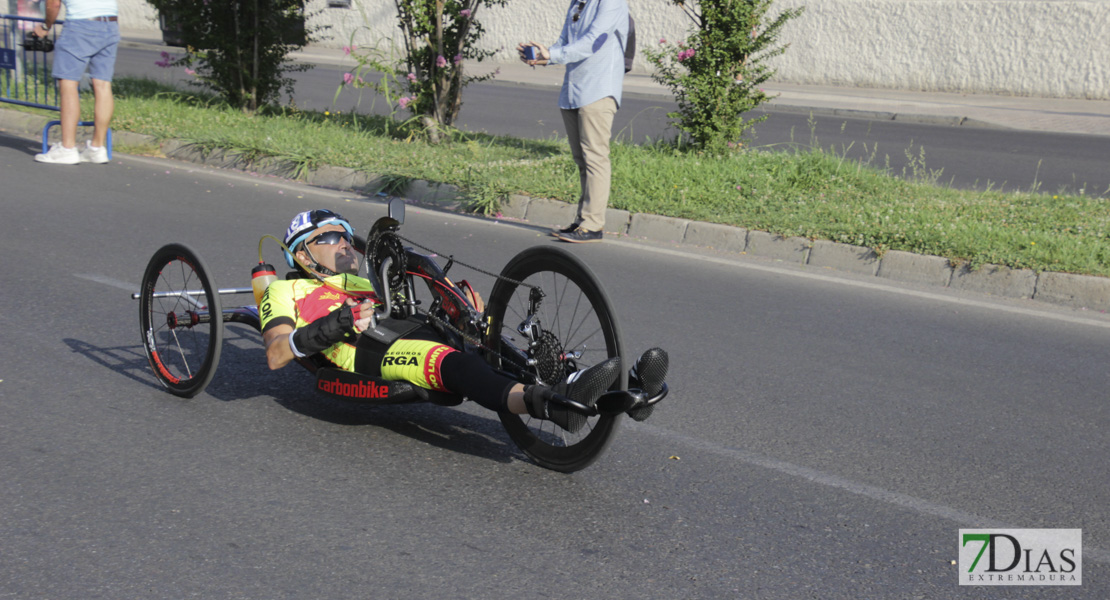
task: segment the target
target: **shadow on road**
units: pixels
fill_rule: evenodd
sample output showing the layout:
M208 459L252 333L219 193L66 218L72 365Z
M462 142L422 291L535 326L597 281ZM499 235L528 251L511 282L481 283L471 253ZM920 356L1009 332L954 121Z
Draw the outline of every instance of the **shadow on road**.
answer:
M273 397L275 401L286 409L314 419L345 426L375 426L446 451L465 454L501 463L509 463L515 460L527 460L507 436L499 421L495 418L475 415L431 404L413 404L374 406L349 403L313 394L311 374L303 373L304 384L300 387L289 388L288 393Z
M124 376L145 386L157 389L161 387L150 371L149 363L140 344L114 347L101 347L82 340L66 338L62 340L72 351L109 370Z
M41 143L10 136L10 135L0 136L0 147L10 148L20 152L26 153L30 157L41 152Z
M527 459L508 438L496 416L475 415L431 404L415 404L374 406L345 402L318 395L314 392L314 376L295 366L271 372L266 365L260 339L253 329L228 325L216 375L199 399L204 399L204 394L221 401L228 402L267 397L288 410L321 421L344 426L375 426L435 447L503 463ZM64 340L71 350L109 371L123 376L148 388L160 390L161 386L152 374L142 344L107 347L72 338Z

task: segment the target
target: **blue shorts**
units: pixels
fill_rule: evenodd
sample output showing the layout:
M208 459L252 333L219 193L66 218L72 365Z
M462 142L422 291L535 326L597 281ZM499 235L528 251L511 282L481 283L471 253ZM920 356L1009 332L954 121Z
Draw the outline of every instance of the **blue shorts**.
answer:
M91 78L108 82L112 81L118 45L120 38L118 22L106 22L91 20L65 20L63 29L56 43L54 60L52 70L53 76L58 79L80 81L87 67Z

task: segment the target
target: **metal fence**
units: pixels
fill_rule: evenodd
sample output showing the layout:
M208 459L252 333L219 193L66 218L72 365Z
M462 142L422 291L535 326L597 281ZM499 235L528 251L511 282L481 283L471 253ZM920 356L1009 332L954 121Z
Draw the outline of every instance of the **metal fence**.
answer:
M61 20L55 21L55 26L42 44L35 44L30 33L38 23L45 21L41 18L5 14L0 16L0 102L4 102L43 109L60 111L60 100L57 83L51 73L49 57L57 37L58 25L65 23ZM42 152L48 152L50 130L61 124L59 120L51 120L44 126L42 134ZM110 161L112 156L112 132L110 128L107 132L106 149ZM79 121L78 125L86 127L95 125L93 121Z
M0 102L4 102L46 109L59 110L59 96L57 86L50 69L49 53L45 49L33 50L29 37L36 24L44 21L40 18L11 15L0 15ZM57 35L55 29L45 40L47 45L51 47Z

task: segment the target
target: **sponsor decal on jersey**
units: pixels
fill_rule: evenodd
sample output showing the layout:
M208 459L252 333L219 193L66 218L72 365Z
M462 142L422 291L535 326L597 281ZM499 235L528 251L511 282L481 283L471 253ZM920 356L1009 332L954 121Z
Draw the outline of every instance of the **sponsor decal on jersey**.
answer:
M389 385L380 385L372 381L359 381L355 383L349 383L334 379L328 379L320 378L318 382L318 390L333 395L349 398L366 399L386 399L389 395Z
M400 367L407 366L420 366L420 362L416 356L385 356L382 360L382 366L396 366Z
M304 297L304 298L297 302L299 310L300 319L305 322L310 323L329 314L337 308L342 305L342 295L321 286Z
M431 388L438 391L447 391L443 384L440 372L443 359L450 353L454 351L451 347L444 345L438 345L427 355L424 365L424 375L426 380Z

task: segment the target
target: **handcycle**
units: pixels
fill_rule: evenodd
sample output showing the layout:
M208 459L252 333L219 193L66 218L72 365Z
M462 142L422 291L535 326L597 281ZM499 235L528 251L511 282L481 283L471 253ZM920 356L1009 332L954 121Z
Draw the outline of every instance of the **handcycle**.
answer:
M495 369L523 384L554 385L576 372L618 355L627 366L620 329L611 301L591 269L571 253L551 246L534 246L515 255L498 274L449 258L443 267L434 258L439 254L417 252L400 233L406 204L398 198L388 202L388 215L377 219L365 237L355 236L354 245L363 258L359 273L371 282L377 304L370 328L363 332L386 343L418 324L432 324L455 350L478 353ZM202 258L186 245L171 242L155 252L146 266L139 292L131 295L140 301L140 327L145 351L156 379L172 394L190 399L203 391L213 378L220 357L224 323L240 323L261 332L258 299L277 271L262 259L261 243L269 237L288 250L276 237L264 236L259 246L259 263L252 272L252 288L216 288ZM629 388L629 372L625 368L618 379L592 406L559 395L554 400L587 417L586 426L572 434L549 421L508 413L497 413L511 440L540 467L571 473L591 465L610 444L624 415L645 420L669 391L660 374L656 389ZM460 404L464 398L399 381L331 368L319 354L296 360L316 376L316 392L342 401L376 405L427 402L448 406ZM446 276L456 264L497 278L483 312L476 309L460 285ZM254 294L256 303L224 308L222 296Z

